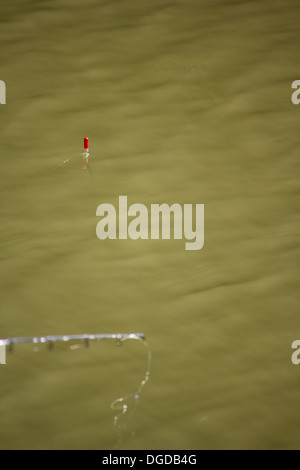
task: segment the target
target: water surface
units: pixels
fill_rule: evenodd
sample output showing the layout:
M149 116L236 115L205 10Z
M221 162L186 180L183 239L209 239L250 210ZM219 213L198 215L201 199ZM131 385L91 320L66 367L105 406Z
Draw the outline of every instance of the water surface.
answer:
M111 401L136 391L145 373L147 353L141 344L128 342L119 349L114 342L101 343L88 350L68 351L64 348L36 353L26 346L17 348L0 371L1 449L91 448L102 449L299 448L299 370L291 362L291 342L299 337L298 311L299 307L299 108L291 103L291 83L299 77L299 2L295 0L233 1L218 0L20 1L1 5L0 26L1 52L1 77L7 85L7 104L0 107L1 177L1 210L0 337L34 335L127 332L144 332L152 352L151 377L132 416L114 428ZM205 246L198 252L186 252L182 240L98 240L96 236L96 207L105 201L117 206L119 195L127 195L129 203L205 204ZM84 136L90 137L91 152L96 156L84 173L80 156Z

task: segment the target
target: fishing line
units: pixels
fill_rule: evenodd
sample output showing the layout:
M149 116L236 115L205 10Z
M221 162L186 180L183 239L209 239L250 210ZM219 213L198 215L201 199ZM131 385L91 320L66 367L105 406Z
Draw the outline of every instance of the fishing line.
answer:
M118 445L122 442L125 433L133 435L134 433L128 429L128 423L130 419L136 410L138 406L141 394L150 377L150 373L152 357L150 348L145 339L146 338L139 335L134 335L130 338L124 337L119 340L117 344L120 346L128 339L134 339L141 342L144 346L146 348L147 354L146 371L144 376L135 392L119 398L115 400L111 403L111 409L116 412L114 419L114 425L116 429L119 436ZM126 416L126 420L123 420L124 416Z

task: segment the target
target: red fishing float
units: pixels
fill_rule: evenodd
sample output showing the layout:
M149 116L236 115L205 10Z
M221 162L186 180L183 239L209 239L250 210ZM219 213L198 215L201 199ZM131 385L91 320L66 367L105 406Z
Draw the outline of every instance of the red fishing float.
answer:
M84 171L86 169L88 165L89 149L89 141L88 137L85 137L84 139L84 143L83 162L83 167Z

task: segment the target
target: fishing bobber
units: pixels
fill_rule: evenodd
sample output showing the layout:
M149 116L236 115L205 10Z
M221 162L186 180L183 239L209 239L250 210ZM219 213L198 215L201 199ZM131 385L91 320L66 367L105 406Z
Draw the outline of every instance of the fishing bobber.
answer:
M86 169L88 165L89 149L89 140L86 136L84 139L84 148L83 157L84 161L83 163L83 167L84 171Z
M84 152L88 153L89 151L89 140L86 136L84 139Z

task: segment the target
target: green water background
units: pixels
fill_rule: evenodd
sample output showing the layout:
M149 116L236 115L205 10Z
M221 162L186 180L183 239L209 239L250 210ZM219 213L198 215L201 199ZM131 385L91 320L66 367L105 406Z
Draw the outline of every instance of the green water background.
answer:
M299 108L291 103L291 82L300 78L299 61L300 34L299 29L300 5L298 0L231 1L219 0L89 0L23 1L0 3L0 77L7 85L7 104L0 107L1 178L0 237L1 266L0 281L0 336L128 332L144 332L152 352L151 376L133 415L116 430L111 401L136 390L145 372L147 353L141 344L126 342L121 349L110 341L93 346L90 350L32 352L32 348L20 345L0 369L0 448L44 449L48 448L143 449L300 448L299 369L291 363L291 342L300 337L299 314ZM105 201L117 206L119 195L127 195L129 203L205 204L205 246L198 252L185 252L183 240L98 240L96 236L96 207ZM90 137L91 164L84 173L80 155L84 136Z

